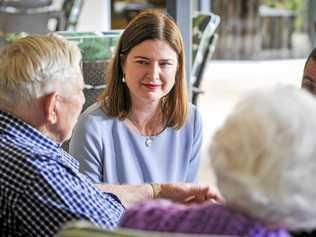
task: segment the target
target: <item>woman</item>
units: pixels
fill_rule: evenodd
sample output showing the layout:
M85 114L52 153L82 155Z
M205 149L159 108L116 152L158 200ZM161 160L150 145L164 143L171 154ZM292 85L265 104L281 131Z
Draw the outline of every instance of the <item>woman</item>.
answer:
M253 92L239 102L222 127L214 136L210 155L218 180L220 190L226 201L226 205L207 203L200 205L185 206L164 200L143 202L125 212L121 220L122 227L156 231L243 236L261 237L266 236L274 237L290 236L289 231L308 230L315 229L316 223L316 193L313 180L316 176L316 142L315 138L316 122L316 100L309 94L296 88L288 87L280 87L275 89ZM310 119L305 119L307 113Z
M303 77L301 83L301 87L306 90L310 92L311 94L316 95L316 48L314 48L309 55L306 61L304 66Z
M184 65L184 53L182 36L174 21L160 11L154 10L149 10L141 13L131 22L124 31L119 41L116 53L112 61L107 78L107 88L96 103L92 106L81 116L75 129L70 145L70 153L80 160L81 171L89 176L94 182L121 183L127 183L131 184L154 182L195 182L200 159L200 150L202 142L202 124L201 117L196 108L188 102Z

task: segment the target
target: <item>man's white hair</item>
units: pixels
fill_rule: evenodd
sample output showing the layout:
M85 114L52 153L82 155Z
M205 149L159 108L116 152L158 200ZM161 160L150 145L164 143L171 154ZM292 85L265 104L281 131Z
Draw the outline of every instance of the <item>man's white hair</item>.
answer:
M29 101L48 94L57 90L57 88L61 88L66 91L66 87L72 83L66 83L78 78L78 71L81 55L79 48L72 43L60 37L54 36L30 36L20 39L13 43L8 45L1 50L0 55L0 103L6 105L14 104Z
M222 127L215 135L210 150L212 162L217 175L219 188L226 200L228 205L238 210L260 219L269 224L285 227L291 230L316 228L316 190L315 186L316 176L316 101L313 96L302 90L289 86L278 86L278 87L266 90L257 90L248 94L239 102Z

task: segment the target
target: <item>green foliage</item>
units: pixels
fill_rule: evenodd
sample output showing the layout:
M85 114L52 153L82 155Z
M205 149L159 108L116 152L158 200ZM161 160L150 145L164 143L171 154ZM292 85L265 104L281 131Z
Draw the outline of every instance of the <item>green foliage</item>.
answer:
M62 31L57 33L64 37L68 40L75 42L81 50L82 56L83 61L91 61L100 60L111 59L115 48L118 43L120 32L116 31L104 33L98 32L74 32Z
M264 0L263 3L271 7L277 8L281 8L290 10L297 11L301 9L304 6L305 0Z
M308 8L307 0L263 0L263 3L268 6L274 8L285 9L290 10L294 12L296 16L295 21L295 30L302 29L306 20L306 16L307 6Z
M5 43L12 43L19 39L27 36L28 34L24 32L18 32L16 33L9 33L2 35L3 39L7 42Z

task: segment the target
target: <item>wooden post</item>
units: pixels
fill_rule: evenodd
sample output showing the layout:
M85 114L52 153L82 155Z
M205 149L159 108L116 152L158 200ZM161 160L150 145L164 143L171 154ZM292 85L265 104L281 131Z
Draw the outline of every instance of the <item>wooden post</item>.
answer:
M252 58L260 48L259 26L260 24L258 11L261 0L212 0L212 11L221 17L221 25L218 31L219 35L219 39L215 53L215 58L230 59L241 59Z

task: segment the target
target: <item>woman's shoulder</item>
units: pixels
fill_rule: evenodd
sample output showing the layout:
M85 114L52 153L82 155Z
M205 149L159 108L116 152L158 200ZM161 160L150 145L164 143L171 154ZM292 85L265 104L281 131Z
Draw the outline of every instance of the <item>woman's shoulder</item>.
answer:
M197 106L190 103L189 105L188 116L185 125L185 127L190 128L190 127L195 128L198 126L201 126L202 122L202 117L198 107Z
M87 108L79 117L77 122L76 125L77 129L79 127L82 129L89 129L94 128L94 129L102 127L103 128L107 126L110 126L116 119L105 114L101 107L99 103L95 103Z
M189 106L189 111L188 115L189 119L193 119L200 118L201 116L201 114L198 107L195 105L190 103Z
M78 121L84 121L89 120L90 122L93 121L103 121L115 119L115 118L108 116L103 110L100 104L96 102L90 106L84 111L82 113L79 117Z

